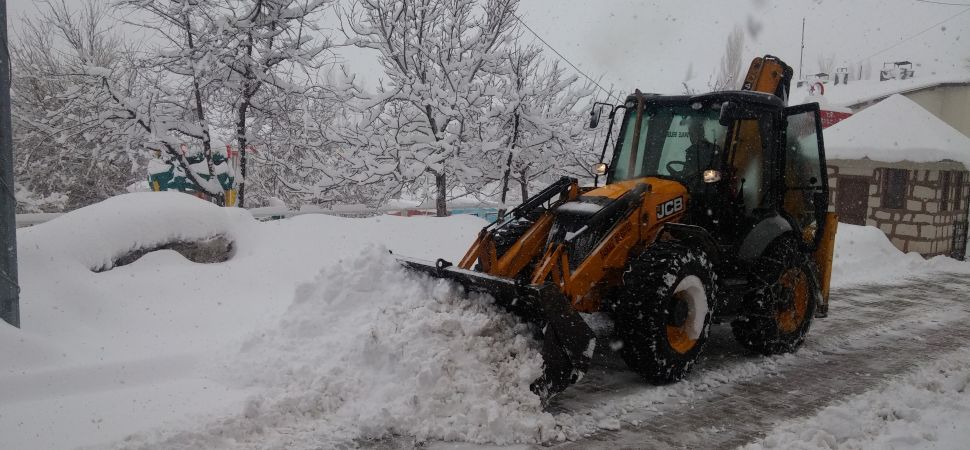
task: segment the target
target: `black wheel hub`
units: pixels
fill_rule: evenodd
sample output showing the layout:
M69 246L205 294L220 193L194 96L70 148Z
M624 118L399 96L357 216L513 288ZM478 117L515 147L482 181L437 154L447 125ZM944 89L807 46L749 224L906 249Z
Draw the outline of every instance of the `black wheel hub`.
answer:
M794 307L794 293L793 289L780 285L773 287L772 291L774 295L775 311L786 311Z
M679 327L685 323L689 314L689 310L687 302L676 297L676 296L671 299L671 303L668 310L670 311L668 319L668 324L672 326Z

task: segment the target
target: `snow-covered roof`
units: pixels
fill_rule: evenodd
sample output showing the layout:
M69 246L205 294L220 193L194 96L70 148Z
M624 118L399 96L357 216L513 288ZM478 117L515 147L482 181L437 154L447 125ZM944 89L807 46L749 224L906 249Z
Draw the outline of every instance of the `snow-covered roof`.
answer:
M882 162L935 162L948 159L963 163L966 167L970 167L970 139L911 100L899 94L896 94L824 130L826 156L830 159L860 159L864 157Z
M970 74L937 74L939 75L917 76L906 80L896 79L884 81L872 80L855 80L845 84L836 85L831 82L824 84L824 96L814 96L809 93L810 83L793 90L788 103L793 105L817 101L824 107L826 105L848 107L884 98L894 94L902 94L948 84L970 84Z

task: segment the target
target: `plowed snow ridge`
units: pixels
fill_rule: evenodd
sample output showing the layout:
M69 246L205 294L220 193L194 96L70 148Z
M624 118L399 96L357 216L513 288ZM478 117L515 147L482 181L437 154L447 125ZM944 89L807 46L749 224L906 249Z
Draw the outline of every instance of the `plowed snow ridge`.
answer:
M255 334L224 366L235 382L261 391L238 416L205 425L201 429L162 436L135 438L127 443L161 448L283 447L310 442L319 447L336 446L353 440L402 435L425 439L499 443L541 442L556 433L554 416L543 411L538 397L529 391L529 385L541 372L541 357L527 327L492 305L489 297L462 294L453 284L404 271L383 249L370 248L358 258L323 270L314 281L298 287L295 300L277 327Z

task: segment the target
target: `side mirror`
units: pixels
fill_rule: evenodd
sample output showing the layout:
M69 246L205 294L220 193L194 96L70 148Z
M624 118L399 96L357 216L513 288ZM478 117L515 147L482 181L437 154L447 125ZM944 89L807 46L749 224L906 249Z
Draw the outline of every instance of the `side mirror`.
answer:
M608 165L605 163L597 163L593 165L593 171L596 176L599 176L606 175L608 170Z
M594 129L598 127L599 122L603 109L603 105L597 104L593 106L590 115L589 129Z
M742 120L754 118L755 116L738 104L727 100L726 102L722 103L720 111L719 120L720 125L725 126L729 126L738 120Z

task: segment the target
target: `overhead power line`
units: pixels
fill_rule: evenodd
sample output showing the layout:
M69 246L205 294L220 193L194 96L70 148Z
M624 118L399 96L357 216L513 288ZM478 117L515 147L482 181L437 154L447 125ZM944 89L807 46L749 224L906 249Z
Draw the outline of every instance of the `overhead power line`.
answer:
M518 15L513 13L512 16L541 42L569 65L576 71L588 80L594 85L608 95L608 97L615 99L617 101L621 100L610 91L605 89L595 80L580 69L560 52L552 46L521 19Z
M923 3L927 3L940 5L955 6L970 6L970 3L953 3L943 2L928 0L915 0L915 1Z
M970 11L969 7L955 14L922 30L917 33L890 46L876 52L860 60L863 61L883 53L894 48L923 34L955 18L969 11ZM928 3L937 3L926 0L916 0L919 1L924 1ZM970 6L970 4L966 4L965 6Z

